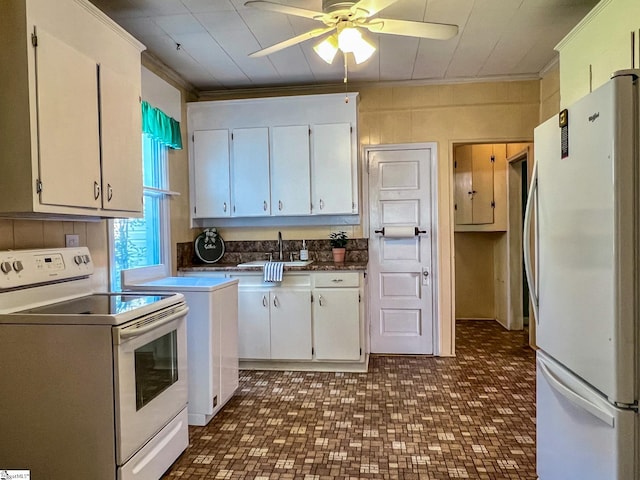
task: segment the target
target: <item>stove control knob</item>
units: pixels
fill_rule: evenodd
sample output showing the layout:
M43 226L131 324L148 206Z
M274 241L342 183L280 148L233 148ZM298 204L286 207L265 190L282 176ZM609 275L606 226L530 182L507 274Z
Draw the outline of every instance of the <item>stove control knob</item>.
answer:
M0 264L0 269L3 273L7 274L12 270L12 266L10 262L6 261L5 261L1 263Z
M84 263L86 264L90 263L90 259L89 255L86 255L86 254L82 256L83 260Z
M78 265L82 264L83 261L82 256L78 255L74 256L74 262Z
M24 270L24 267L22 262L18 260L17 260L13 262L13 269L17 272L19 273L20 271Z

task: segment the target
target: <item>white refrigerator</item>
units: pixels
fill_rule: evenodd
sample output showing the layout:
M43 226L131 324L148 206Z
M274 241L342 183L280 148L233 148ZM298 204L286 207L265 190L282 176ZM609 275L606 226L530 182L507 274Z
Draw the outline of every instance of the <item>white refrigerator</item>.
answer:
M640 309L640 181L638 89L640 70L617 72L610 81L535 129L535 169L530 188L525 221L525 239L534 230L534 252L525 244L525 263L536 317L537 361L537 470L540 480L640 480L640 429L638 415L638 388L640 376Z

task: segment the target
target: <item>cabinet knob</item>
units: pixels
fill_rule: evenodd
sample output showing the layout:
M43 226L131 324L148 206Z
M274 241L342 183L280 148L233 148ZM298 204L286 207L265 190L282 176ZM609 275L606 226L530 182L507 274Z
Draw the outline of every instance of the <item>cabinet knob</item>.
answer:
M268 305L267 301L266 296L263 295L262 303L264 307L267 307Z
M226 214L227 208L227 204L225 201L223 204L223 212L225 212Z
M113 189L111 185L109 183L107 186L107 199L109 203L112 200L113 196Z
M94 181L94 200L96 200L99 198L100 194L100 186L97 181Z
M322 210L324 207L324 201L321 199L320 198L319 205L320 209Z
M263 204L263 210L266 211L267 211L267 206L268 206L266 201L264 201Z
M279 307L279 302L277 298L278 297L274 295L273 303L274 307Z
M322 295L320 295L319 298L319 305L322 306L323 306L323 301L324 299Z
M278 201L278 208L280 212L283 208L283 204L282 201Z

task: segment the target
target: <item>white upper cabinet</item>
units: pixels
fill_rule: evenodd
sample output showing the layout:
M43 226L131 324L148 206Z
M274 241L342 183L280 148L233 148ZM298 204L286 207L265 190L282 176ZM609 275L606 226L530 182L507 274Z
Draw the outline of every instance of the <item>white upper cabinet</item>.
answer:
M135 83L131 79L119 74L106 65L100 65L101 136L102 140L102 208L111 210L135 212L141 212L143 207L142 202L143 190L141 153L142 149L141 135L131 134L141 129L140 85Z
M276 126L271 129L271 156L270 167L271 189L271 211L273 215L307 215L311 213L310 202L310 155L309 136L310 128L306 125L300 126Z
M196 149L190 155L190 170L210 170L214 176L228 179L231 186L231 222L235 219L262 217L297 217L296 221L304 223L304 218L315 217L315 224L325 221L316 217L323 215L341 216L358 214L357 131L357 93L350 93L346 103L344 94L313 95L220 101L196 102L188 104L188 123L191 134L203 130L227 129L233 133L231 143L231 167L230 172L213 164L204 167ZM192 220L221 219L228 216L217 211L202 212L199 207L210 194L202 190L208 186L199 184L198 174L191 175ZM224 225L250 225L244 223L224 223ZM203 222L197 221L193 225L206 226Z
M312 190L313 194L312 211L316 214L347 214L356 213L356 206L354 200L352 168L352 132L351 125L347 123L337 123L333 124L318 124L312 126L312 141L313 145L312 164Z
M140 100L140 52L145 48L89 2L84 0L18 0L3 3L0 28L3 33L3 47L0 51L0 65L11 65L11 75L4 75L0 98L0 141L3 145L0 162L3 166L0 182L0 215L23 216L69 215L99 217L139 216L142 211L142 190Z
M557 45L560 61L560 98L561 108L565 108L608 81L615 71L640 67L640 2L636 0L608 0L599 2L583 20Z
M268 128L256 128L236 129L232 130L232 166L231 170L232 186L232 216L245 217L270 215L269 176L269 135Z
M38 110L39 183L37 188L41 189L40 200L43 204L96 208L101 206L100 142L98 108L98 78L96 62L48 33L43 29L38 29L37 34L38 43L35 61ZM73 180L73 189L68 183Z
M192 146L191 150L193 158L191 173L191 187L196 201L193 207L193 213L194 218L225 217L230 216L231 208L231 202L229 178L230 166L229 131L225 129L219 130L206 130L192 132Z

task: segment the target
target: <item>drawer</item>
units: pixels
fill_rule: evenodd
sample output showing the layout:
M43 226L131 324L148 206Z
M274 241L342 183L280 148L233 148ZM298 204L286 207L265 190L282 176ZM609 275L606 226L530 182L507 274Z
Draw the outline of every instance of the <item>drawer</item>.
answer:
M264 282L264 275L262 274L257 275L254 273L249 274L237 273L232 273L229 277L233 279L238 279L240 287L247 286L274 287L272 288L285 287L310 287L311 282L309 274L289 273L284 272L282 282Z
M343 287L359 287L360 283L360 274L356 272L330 272L325 273L318 273L314 274L315 288L332 287L330 288Z

